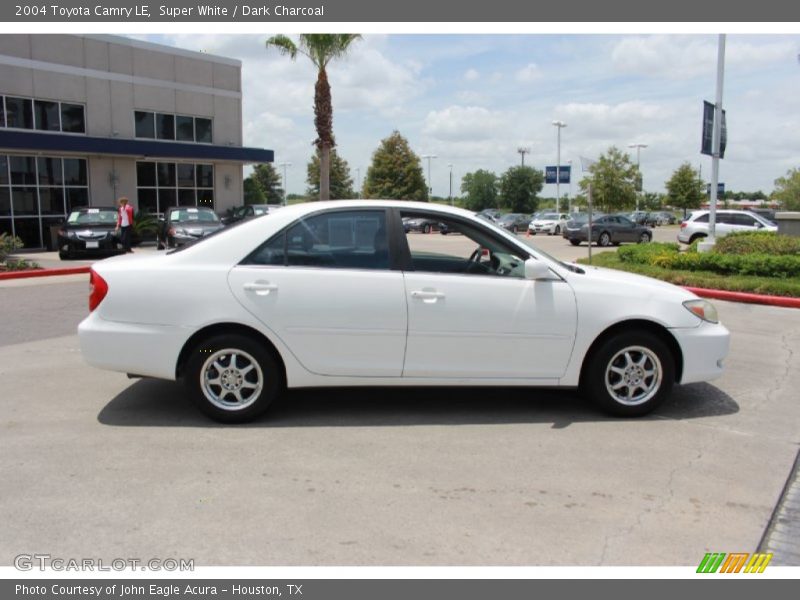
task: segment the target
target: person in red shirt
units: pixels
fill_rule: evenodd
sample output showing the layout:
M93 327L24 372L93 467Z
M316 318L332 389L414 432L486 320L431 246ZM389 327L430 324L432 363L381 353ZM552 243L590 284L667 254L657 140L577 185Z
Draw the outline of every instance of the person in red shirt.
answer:
M134 216L134 212L128 201L128 197L123 197L119 198L119 205L117 217L116 232L126 253L133 252L131 248L131 235Z

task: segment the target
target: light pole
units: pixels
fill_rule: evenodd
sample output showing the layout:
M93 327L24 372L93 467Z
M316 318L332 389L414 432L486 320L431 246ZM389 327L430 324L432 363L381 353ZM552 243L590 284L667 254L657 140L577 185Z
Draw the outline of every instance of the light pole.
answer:
M448 163L449 173L449 197L451 205L451 206L454 205L453 192L452 194L453 172L453 165L452 163Z
M718 196L719 166L721 143L722 117L722 105L726 38L726 34L720 34L718 40L717 72L714 119L712 138L712 160L711 187L709 201L709 236L702 240L698 246L700 252L708 251L715 245L716 229L716 212Z
M572 207L571 203L572 197L572 178L571 167L573 162L571 159L566 161L570 168L569 186L568 199L568 214L572 214Z
M642 148L646 148L649 146L646 144L640 143L628 144L628 148L636 148L637 152L637 170L640 181L642 181L640 167L640 151ZM638 192L636 198L636 211L639 212L639 199L643 194L643 185L638 186L641 188Z
M561 139L561 129L568 125L564 122L559 120L551 121L553 126L557 127L557 154L556 177L557 190L556 213L560 212L560 173Z
M287 203L287 167L292 166L292 162L283 162L278 165L283 167L283 184L284 192L283 205L285 206Z
M427 154L422 156L423 159L427 159L428 167L428 176L429 198L432 196L431 168L431 159L437 158L437 155Z
M529 147L525 147L522 146L518 147L517 151L521 156L521 166L524 166L524 160L525 154L529 154L531 152L531 148Z

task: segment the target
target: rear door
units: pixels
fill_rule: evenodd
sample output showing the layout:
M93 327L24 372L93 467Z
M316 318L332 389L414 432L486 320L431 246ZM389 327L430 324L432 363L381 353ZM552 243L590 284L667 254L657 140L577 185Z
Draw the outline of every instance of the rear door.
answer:
M403 272L391 269L386 225L388 213L383 209L351 210L334 209L307 216L264 243L229 273L229 285L234 295L245 308L278 335L304 367L316 374L343 376L401 376L406 338L407 316Z

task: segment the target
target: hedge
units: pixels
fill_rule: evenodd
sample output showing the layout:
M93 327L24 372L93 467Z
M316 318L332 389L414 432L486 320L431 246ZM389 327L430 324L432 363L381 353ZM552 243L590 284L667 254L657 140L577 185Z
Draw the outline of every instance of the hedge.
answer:
M784 278L800 276L800 254L785 254L779 255L767 254L763 250L744 254L725 254L716 249L707 253L689 252L679 252L676 244L667 244L654 243L645 245L628 246L620 248L618 252L619 259L623 262L648 265L675 270L708 271L725 275L751 275ZM742 244L751 244L749 240Z

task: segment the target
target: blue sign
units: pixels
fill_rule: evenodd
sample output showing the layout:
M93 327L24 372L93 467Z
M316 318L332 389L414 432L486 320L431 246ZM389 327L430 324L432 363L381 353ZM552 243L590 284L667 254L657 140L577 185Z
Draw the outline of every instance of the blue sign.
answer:
M557 167L555 166L545 166L545 183L549 184L553 184L557 183L556 175ZM571 166L567 166L562 166L558 169L559 173L559 183L563 183L570 184Z
M724 182L718 182L717 187L717 196L720 197L724 195L725 191L725 186ZM706 194L710 196L711 190L711 185L709 182L706 187Z

